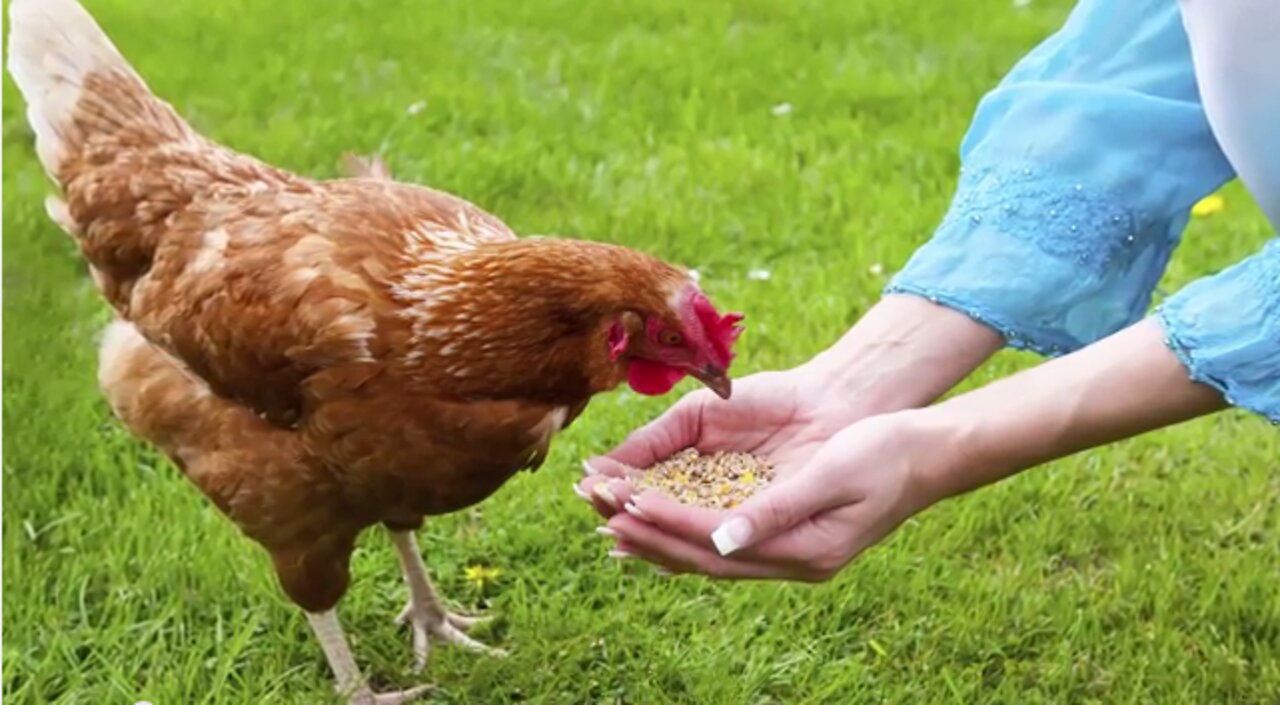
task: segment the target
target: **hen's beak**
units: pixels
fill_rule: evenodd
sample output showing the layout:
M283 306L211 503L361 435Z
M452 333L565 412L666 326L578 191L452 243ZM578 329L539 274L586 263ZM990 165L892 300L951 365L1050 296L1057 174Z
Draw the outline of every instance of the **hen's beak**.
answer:
M722 399L729 399L732 392L732 383L725 370L709 363L703 369L694 372L693 376L699 380Z

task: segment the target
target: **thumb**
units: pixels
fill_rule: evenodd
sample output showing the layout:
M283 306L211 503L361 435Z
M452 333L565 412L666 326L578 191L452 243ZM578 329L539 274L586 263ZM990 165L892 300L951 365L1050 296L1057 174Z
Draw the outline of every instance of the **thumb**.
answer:
M838 495L811 474L801 472L789 478L772 484L743 502L711 534L711 539L721 556L727 556L741 549L764 542L786 531L816 514L841 503Z

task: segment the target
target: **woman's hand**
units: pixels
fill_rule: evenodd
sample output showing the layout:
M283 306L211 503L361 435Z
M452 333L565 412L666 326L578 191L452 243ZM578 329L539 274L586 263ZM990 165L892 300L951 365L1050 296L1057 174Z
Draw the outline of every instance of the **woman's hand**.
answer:
M889 296L872 308L836 345L803 365L788 371L757 374L737 381L732 399L722 400L704 390L688 395L655 421L635 432L612 453L586 461L588 476L574 490L593 504L602 517L628 521L622 514L633 496L627 475L631 468L644 468L683 449L750 451L770 459L782 480L809 467L828 442L852 424L872 416L929 403L957 383L1003 344L996 332L953 310L910 296ZM707 551L710 532L717 524L716 514L668 501L664 508L655 506L654 513L664 518L653 529L687 545L665 544L672 555ZM760 575L818 575L808 569L756 571ZM698 569L692 562L671 560L664 563L678 569ZM799 569L804 564L793 560L790 568Z
M592 500L606 518L621 510L629 489L622 480L628 467L643 468L690 446L705 451L726 450L751 451L770 458L783 476L802 467L830 437L848 425L869 416L927 404L959 382L1003 344L997 333L960 313L913 296L888 296L872 308L836 345L802 365L789 371L757 374L737 381L732 398L724 401L704 390L690 394L653 422L632 434L622 445L605 456L586 461L588 471L620 480L609 483L590 478L575 489L579 495Z
M719 577L818 580L829 578L865 549L876 543L909 517L943 498L961 494L1047 461L1221 409L1226 405L1218 391L1188 379L1186 368L1166 346L1160 326L1150 319L1072 354L929 408L866 418L832 434L819 445L797 431L788 437L806 441L767 447L766 455L781 459L779 480L728 512L686 507L653 491L633 496L626 482L596 477L588 483L597 494L603 480L625 511L612 514L606 530L624 553L641 557L674 572L695 572Z
M778 480L731 512L685 506L655 491L633 496L630 484L601 474L587 479L583 485L599 491L601 486L624 511L613 512L604 533L617 539L616 551L648 560L674 573L692 572L725 578L765 578L816 581L829 579L858 554L888 534L903 521L938 499L920 478L931 474L926 465L937 460L947 440L941 435L942 429L919 424L914 411L872 417L840 428L820 439L821 433L783 422L772 426L779 432L751 450L770 459L778 469ZM732 432L725 439L746 437Z
M756 374L737 381L732 399L724 400L704 389L687 395L656 420L636 432L609 455L585 461L588 476L580 486L581 494L594 496L604 517L622 509L621 500L610 491L611 486L624 497L630 495L624 481L629 469L647 467L686 448L695 447L704 452L723 450L749 451L768 458L783 472L803 466L830 437L868 412L833 396L824 384L825 377L813 370L804 367L788 371ZM616 483L603 482L609 478L618 478Z

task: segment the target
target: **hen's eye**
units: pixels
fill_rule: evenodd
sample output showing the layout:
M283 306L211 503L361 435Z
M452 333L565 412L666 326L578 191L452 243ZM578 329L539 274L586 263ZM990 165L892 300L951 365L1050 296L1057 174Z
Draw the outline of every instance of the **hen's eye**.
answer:
M683 342L683 338L679 333L668 330L664 330L659 335L659 342L667 346L675 346L679 345Z

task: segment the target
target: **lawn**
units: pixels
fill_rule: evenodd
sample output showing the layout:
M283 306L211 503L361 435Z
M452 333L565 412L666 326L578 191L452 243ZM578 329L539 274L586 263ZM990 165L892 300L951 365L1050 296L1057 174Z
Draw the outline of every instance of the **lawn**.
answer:
M399 177L455 192L502 216L519 232L564 234L626 243L698 269L715 300L750 313L738 373L790 366L832 341L861 313L941 217L955 183L958 143L977 100L1025 50L1054 29L1069 9L1062 0L1017 7L1008 0L811 2L539 1L89 0L88 5L151 84L206 134L279 165L320 176L334 175L343 150L384 150ZM676 398L644 399L624 391L598 398L537 474L523 475L477 509L429 522L420 539L443 592L467 607L488 606L501 618L478 636L514 651L505 661L437 648L427 674L443 703L1141 703L1280 702L1280 437L1260 419L1233 411L1053 464L921 515L826 586L727 584L691 578L664 579L646 567L608 560L592 514L570 491L581 457L605 449ZM17 94L7 76L4 83L3 680L6 703L308 704L332 701L326 664L302 616L280 594L263 552L241 536L167 463L115 425L94 384L96 336L108 317L69 241L46 220L40 201L50 188L37 166ZM405 594L389 541L372 531L361 542L342 612L361 663L379 684L412 685L407 633L390 623ZM1194 221L1160 291L1168 293L1255 250L1270 233L1234 183L1223 212ZM974 376L975 385L1036 362L1031 355L1004 353ZM466 579L472 565L498 571L490 582Z

